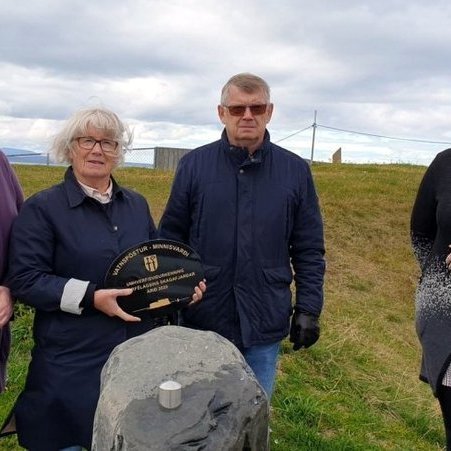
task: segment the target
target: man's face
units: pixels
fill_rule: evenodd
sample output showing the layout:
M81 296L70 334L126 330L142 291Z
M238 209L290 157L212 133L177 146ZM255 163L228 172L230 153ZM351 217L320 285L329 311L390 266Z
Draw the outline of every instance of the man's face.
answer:
M241 147L247 147L250 152L255 151L262 143L266 126L271 119L273 108L273 104L268 104L263 91L259 90L252 93L248 93L234 86L230 86L228 98L226 106L218 105L218 114L221 121L225 126L229 142L233 145ZM252 112L249 106L260 105L266 105L266 110L262 106L263 114L258 114L259 111ZM226 108L235 106L247 106L239 115L234 115L233 109Z

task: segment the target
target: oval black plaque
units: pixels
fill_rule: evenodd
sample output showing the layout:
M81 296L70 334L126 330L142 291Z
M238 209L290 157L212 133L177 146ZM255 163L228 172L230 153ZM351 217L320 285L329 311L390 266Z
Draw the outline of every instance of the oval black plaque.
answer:
M130 296L118 297L118 303L123 310L133 315L139 315L145 312L153 316L159 316L167 314L185 306L191 301L195 286L205 278L199 255L190 247L178 241L158 239L141 243L128 249L120 254L112 263L105 278L105 288L133 288L133 292Z

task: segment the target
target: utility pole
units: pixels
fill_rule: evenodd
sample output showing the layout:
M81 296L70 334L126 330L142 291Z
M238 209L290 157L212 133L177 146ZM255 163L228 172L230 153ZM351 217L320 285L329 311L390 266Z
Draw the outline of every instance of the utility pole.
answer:
M310 160L310 164L312 164L314 160L314 154L315 138L317 123L316 124L317 114L317 110L314 110L314 120L312 126L313 130L312 137L311 156Z

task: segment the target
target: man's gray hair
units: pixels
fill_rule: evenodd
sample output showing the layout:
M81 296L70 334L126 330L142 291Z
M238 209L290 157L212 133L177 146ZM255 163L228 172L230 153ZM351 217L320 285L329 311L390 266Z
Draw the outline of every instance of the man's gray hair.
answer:
M253 93L260 90L264 93L266 102L270 104L270 88L268 84L265 80L260 77L250 73L240 73L231 77L227 82L222 89L221 96L221 105L226 106L228 101L230 87L234 86L248 93Z

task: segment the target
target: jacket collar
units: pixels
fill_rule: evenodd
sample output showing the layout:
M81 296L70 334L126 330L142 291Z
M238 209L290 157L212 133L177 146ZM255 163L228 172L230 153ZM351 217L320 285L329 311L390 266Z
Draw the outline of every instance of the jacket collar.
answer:
M76 207L81 204L86 200L84 199L90 199L89 197L83 190L76 179L73 171L72 166L69 166L65 173L64 178L64 183L63 185L67 195L69 203L70 208ZM124 193L121 187L116 183L115 179L111 175L112 185L113 183L112 201L118 197L123 197Z
M232 158L232 160L240 165L256 164L260 164L270 150L270 135L267 129L265 133L261 147L255 151L251 158L247 149L248 148L234 146L230 144L227 135L226 130L224 129L221 136L221 141L223 148L228 155Z

